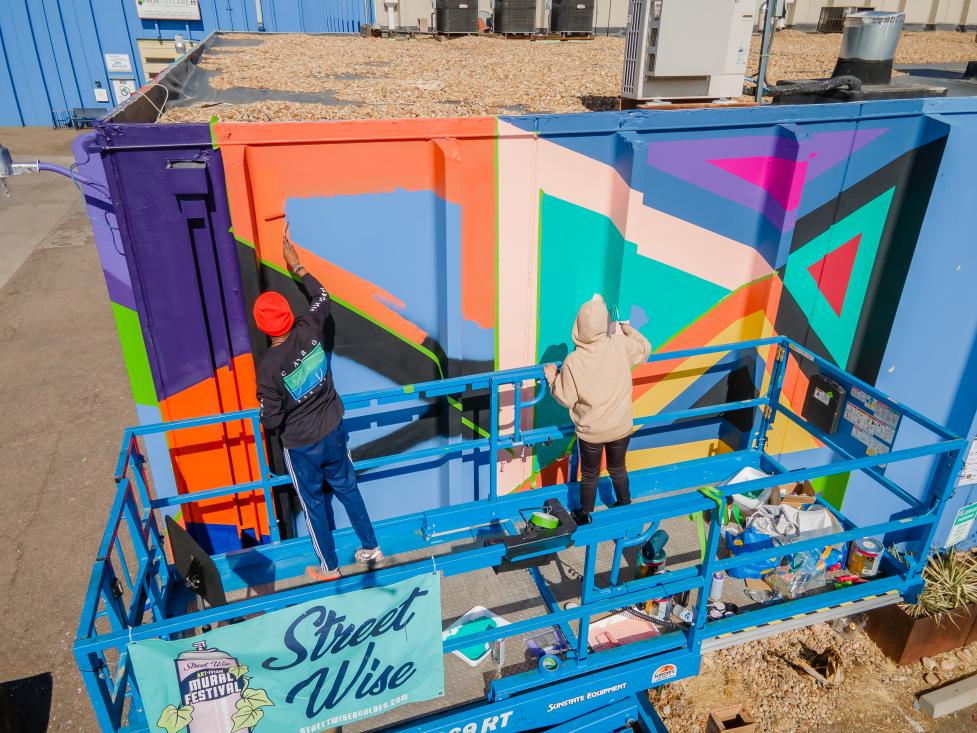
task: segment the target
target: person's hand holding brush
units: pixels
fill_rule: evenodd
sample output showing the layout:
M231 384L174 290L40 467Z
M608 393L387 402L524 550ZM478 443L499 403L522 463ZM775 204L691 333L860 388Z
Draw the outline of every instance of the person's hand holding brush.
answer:
M283 237L283 256L288 270L295 275L299 275L306 269L301 263L288 234L287 225Z

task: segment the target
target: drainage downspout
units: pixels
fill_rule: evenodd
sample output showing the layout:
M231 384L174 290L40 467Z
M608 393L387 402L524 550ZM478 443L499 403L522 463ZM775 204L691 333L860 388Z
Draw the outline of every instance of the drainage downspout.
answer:
M770 89L766 78L769 55L771 51L775 28L777 0L769 0L761 5L761 10L764 14L764 21L760 55L760 62L756 80L756 92L755 99L758 104L763 104L764 91Z
M266 31L263 20L263 15L262 0L255 0L257 29L260 32Z

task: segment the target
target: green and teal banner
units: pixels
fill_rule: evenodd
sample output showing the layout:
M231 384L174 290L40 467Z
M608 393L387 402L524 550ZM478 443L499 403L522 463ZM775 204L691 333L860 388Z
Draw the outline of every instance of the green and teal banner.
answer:
M128 644L128 651L150 731L172 733L313 733L385 713L403 704L431 699L444 694L444 667L439 576L430 574L398 584L368 589L294 606L178 641L149 640Z

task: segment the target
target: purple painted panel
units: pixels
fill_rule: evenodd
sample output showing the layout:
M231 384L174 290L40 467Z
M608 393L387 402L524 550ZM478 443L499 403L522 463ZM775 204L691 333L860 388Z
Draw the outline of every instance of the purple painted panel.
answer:
M92 225L95 242L105 278L111 302L134 310L136 307L113 204L108 189L105 172L94 135L84 135L76 138L72 145L79 174L96 183L96 186L86 186L84 192L88 215Z
M219 153L211 148L209 130L206 125L106 125L97 130L112 193L120 216L119 227L127 245L126 264L142 326L157 393L161 401L213 377L216 370L230 366L232 358L251 351L235 242L231 234L222 164Z

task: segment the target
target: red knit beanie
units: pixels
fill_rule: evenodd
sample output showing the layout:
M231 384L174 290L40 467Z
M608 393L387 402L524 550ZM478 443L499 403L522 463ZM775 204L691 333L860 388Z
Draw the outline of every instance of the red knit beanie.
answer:
M294 324L294 318L291 309L285 297L277 292L272 291L261 294L255 301L253 312L257 327L268 336L280 336L288 332Z

